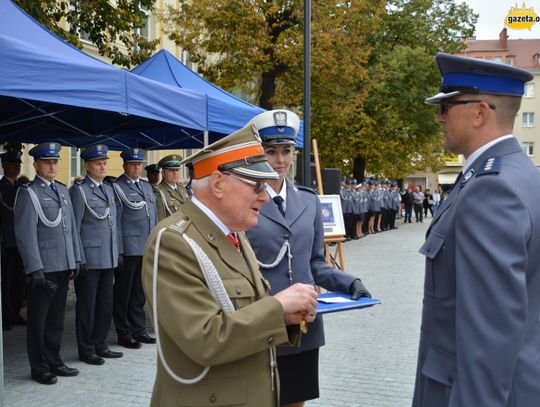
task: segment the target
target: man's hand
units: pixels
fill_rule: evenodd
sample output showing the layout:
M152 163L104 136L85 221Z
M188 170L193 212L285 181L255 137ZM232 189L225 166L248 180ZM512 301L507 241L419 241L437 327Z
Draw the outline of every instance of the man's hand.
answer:
M317 300L318 294L314 287L308 284L297 283L277 293L274 296L282 305L285 321L287 325L298 324L303 320L307 322L311 322L316 318L317 304Z
M372 296L368 290L366 288L360 279L356 279L351 283L350 288L351 299L353 300L357 300L359 298L364 297L371 298Z
M34 288L44 288L46 284L46 280L42 269L34 272L30 274L32 286Z
M86 277L87 272L87 268L86 264L83 264L77 263L75 271L73 273L72 278L75 279L82 279Z

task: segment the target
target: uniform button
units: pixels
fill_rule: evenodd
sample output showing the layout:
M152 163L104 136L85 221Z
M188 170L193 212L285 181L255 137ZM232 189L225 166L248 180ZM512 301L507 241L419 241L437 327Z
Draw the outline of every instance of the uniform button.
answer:
M289 237L289 234L285 234L283 237L285 238L283 239L287 239L285 240L289 239L290 235Z
M217 399L215 395L213 394L212 393L209 397L209 402L214 403L218 400Z
M211 241L215 240L215 236L212 234L208 234L207 238L209 238L207 239Z
M189 217L185 215L184 217L183 215L183 220L187 220L185 221L189 220Z
M240 295L241 293L241 288L240 287L236 287L236 294Z
M271 336L269 337L268 338L268 343L272 344L274 342L274 338L275 337Z

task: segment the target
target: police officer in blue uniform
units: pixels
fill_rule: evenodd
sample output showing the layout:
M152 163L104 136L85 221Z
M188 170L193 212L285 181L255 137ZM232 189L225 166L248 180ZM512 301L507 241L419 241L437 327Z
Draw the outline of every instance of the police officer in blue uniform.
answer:
M82 150L80 156L85 162L87 176L74 184L70 190L77 230L80 236L87 269L86 273L81 273L75 280L75 288L77 297L76 310L76 327L79 358L86 363L94 365L101 365L106 362L103 358L120 358L123 353L109 350L106 341L112 319L114 270L123 254L119 212L121 208L110 185L103 182L107 171L107 146L100 144Z
M1 249L2 311L2 324L3 330L10 330L12 325L26 325L26 322L20 313L24 288L24 272L22 262L16 243L14 229L14 204L17 191L19 186L17 180L21 167L21 151L9 151L0 155L1 162L4 174L0 182L0 223L1 227L0 232Z
M534 78L529 72L507 65L439 53L436 58L442 77L441 92L425 101L441 107L437 119L444 129L444 143L446 150L466 157L462 175L434 217L420 251L426 258L426 268L422 320L417 373L413 402L413 407L476 406L502 407L515 406L537 406L540 399L540 235L540 174L512 134L515 118L520 106L525 83Z
M145 151L138 148L133 148L122 151L121 156L124 162L124 172L113 184L116 195L122 205L121 216L121 226L123 241L124 258L123 267L118 268L115 275L113 310L113 317L117 332L119 344L127 348L136 349L141 347L141 343L155 343L155 338L150 337L146 331L146 320L144 308L145 300L141 279L142 259L146 242L152 228L156 225L157 217L155 195L151 184L141 179L142 167Z
M66 298L70 274L75 274L84 271L80 249L80 240L75 225L74 215L68 189L55 179L57 171L60 148L59 143L43 143L32 148L29 153L34 159L34 165L37 175L33 181L19 188L16 199L14 220L16 241L22 258L25 272L29 279L27 315L27 347L32 379L43 384L53 384L57 382L57 376L74 376L78 374L78 370L65 365L60 355L60 348L62 339Z
M147 176L148 182L154 186L158 185L160 181L160 168L158 164L151 164L149 165L148 165L144 168L146 172Z
M269 164L281 177L277 180L269 180L267 190L272 200L260 209L259 224L246 232L255 253L264 276L270 282L270 293L274 295L296 283L312 284L334 291L351 293L355 299L364 296L371 296L359 278L331 267L325 262L324 249L324 235L320 202L316 194L308 188L293 185L287 177L292 162L296 135L298 131L299 119L297 115L287 110L273 110L257 115L251 122L258 129ZM319 397L318 376L318 348L324 344L323 317L319 315L308 327L307 333L302 336L300 348L278 347L278 366L280 375L281 405L303 405L303 401Z

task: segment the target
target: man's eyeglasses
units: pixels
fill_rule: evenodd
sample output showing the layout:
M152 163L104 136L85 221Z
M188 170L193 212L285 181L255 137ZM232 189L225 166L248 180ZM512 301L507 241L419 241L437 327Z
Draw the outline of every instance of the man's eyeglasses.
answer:
M259 180L260 181L253 181L236 175L231 173L226 173L224 172L225 175L228 175L240 180L241 181L253 187L255 193L258 194L264 190L266 189L267 182L263 181Z
M486 102L482 100L446 100L448 101L444 101L439 104L440 109L440 113L441 115L445 114L448 110L449 105L460 105L473 103L477 103ZM490 109L495 110L497 106L491 103L487 103L490 108Z

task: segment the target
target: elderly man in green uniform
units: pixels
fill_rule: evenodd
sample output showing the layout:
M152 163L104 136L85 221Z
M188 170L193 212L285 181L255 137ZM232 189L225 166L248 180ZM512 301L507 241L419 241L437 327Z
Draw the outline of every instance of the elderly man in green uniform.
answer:
M269 200L265 180L279 177L268 164L256 128L250 125L211 145L185 160L193 164L193 196L177 212L158 224L149 237L145 251L143 265L143 285L152 313L158 346L158 368L151 406L202 406L223 405L269 407L278 405L278 376L275 358L275 345L298 342L299 325L302 321L313 322L316 313L317 293L314 286L297 283L273 296L267 296L268 284L259 272L256 258L243 231L257 225L259 209Z
M181 164L182 156L175 154L162 158L158 163L159 168L161 168L162 180L154 189L156 193L156 203L158 219L160 221L172 214L178 211L180 207L189 196L184 186L181 181Z

